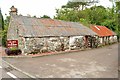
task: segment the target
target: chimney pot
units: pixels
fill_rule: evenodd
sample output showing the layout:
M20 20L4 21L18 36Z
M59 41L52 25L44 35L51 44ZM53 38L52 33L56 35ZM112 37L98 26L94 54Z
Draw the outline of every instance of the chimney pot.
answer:
M17 15L17 7L16 9L13 5L10 9L11 11L10 10L10 15Z

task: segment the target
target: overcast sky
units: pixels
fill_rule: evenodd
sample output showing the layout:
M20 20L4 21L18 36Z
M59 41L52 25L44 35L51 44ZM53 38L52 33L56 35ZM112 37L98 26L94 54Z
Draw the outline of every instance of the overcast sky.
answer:
M9 15L10 8L13 4L18 10L18 14L21 14L25 16L28 14L30 14L32 16L36 15L38 17L45 15L43 14L50 16L52 19L53 17L56 13L55 9L57 8L61 8L61 6L66 4L68 1L69 0L0 0L0 7L2 11L2 13L5 19L5 14ZM112 5L110 1L109 3L109 0L100 0L100 4L106 7L110 7Z

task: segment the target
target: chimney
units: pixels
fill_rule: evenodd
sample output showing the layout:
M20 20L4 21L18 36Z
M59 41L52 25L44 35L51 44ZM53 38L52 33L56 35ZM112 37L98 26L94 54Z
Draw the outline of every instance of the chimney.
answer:
M10 10L10 15L17 15L17 7L16 9L13 5L10 9L11 11Z

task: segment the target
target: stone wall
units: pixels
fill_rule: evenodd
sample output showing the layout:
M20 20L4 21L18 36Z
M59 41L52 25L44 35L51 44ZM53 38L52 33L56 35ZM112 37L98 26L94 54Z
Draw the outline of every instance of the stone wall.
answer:
M88 44L88 46L86 47L85 38L84 36L72 36L68 37L50 37L34 38L26 38L20 37L19 40L19 47L22 51L23 55L25 53L29 54L30 53L40 53L49 52L62 51L71 50L82 49L89 47L92 47L90 46L89 45L90 43L92 46L96 44L95 43L94 44L92 40L92 44L90 40L91 40L95 39L89 36L88 40L89 39L87 46Z
M78 49L83 48L85 44L84 37L85 36L71 36L69 42L69 48L70 50L74 49Z
M59 51L69 49L69 38L67 37L46 37L42 38L26 38L25 40L25 44L24 51L25 53L29 53L36 52L36 53L41 52L39 53L54 51Z
M106 36L104 37L99 37L99 46L101 46L113 43L117 42L117 36Z

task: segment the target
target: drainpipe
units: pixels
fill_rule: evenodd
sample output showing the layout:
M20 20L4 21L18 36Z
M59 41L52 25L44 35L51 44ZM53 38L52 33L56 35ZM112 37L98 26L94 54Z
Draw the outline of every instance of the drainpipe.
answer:
M68 47L69 45L69 50L71 50L70 45L70 36L68 36L69 43Z
M19 30L17 25L16 33L17 31L17 35L18 45L18 49L19 47Z

